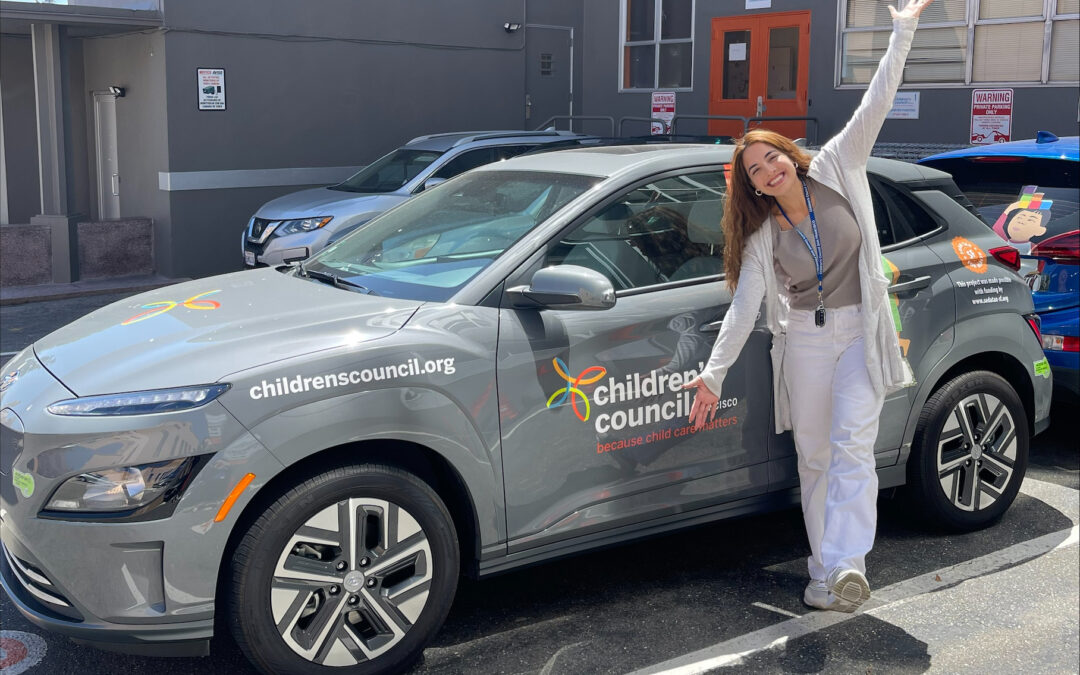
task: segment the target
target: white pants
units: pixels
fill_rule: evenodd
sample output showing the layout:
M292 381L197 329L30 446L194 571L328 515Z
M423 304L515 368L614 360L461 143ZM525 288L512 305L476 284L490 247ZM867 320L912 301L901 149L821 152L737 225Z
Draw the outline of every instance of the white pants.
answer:
M871 550L875 536L878 483L873 452L883 400L873 389L865 362L861 312L857 304L827 311L825 327L815 326L813 311L791 309L788 322L783 371L790 397L792 425L797 452L804 520L812 554L807 561L811 579L824 581L834 568L856 569L865 574L865 555Z

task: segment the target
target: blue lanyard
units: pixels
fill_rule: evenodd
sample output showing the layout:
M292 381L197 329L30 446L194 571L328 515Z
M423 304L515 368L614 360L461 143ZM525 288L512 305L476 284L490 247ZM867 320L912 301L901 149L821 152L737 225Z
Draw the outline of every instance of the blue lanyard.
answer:
M801 181L815 242L816 250L812 247L806 235L797 229L777 200L777 206L784 217L804 242L808 249L815 265L818 288L819 305L822 304L823 259L820 238L815 216L806 182Z

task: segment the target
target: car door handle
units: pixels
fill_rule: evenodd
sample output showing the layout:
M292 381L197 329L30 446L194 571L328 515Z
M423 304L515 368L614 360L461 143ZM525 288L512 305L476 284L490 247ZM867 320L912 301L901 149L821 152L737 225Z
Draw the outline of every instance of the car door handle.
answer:
M912 280L899 283L893 285L888 288L888 293L893 294L897 294L915 291L928 287L933 279L929 276L923 276Z

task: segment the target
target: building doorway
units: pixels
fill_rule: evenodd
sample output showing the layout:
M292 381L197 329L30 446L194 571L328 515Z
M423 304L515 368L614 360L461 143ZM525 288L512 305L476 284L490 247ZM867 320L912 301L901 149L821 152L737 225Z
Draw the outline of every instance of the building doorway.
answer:
M573 29L569 27L534 24L526 24L526 74L525 129L534 129L554 116L573 114Z
M734 17L717 17L712 19L710 66L709 114L755 117L807 116L810 11L797 11ZM764 127L792 138L806 137L806 121L750 122L749 128ZM718 120L709 122L709 133L714 135L742 136L742 123L735 121Z
M116 110L116 96L111 92L93 92L96 160L98 220L110 220L120 218L120 180L118 165Z

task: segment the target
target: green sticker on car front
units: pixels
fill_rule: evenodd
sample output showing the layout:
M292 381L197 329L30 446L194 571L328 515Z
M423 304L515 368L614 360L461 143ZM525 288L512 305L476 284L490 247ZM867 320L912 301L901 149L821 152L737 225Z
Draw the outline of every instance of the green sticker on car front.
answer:
M12 479L12 483L22 494L24 498L30 498L34 492L35 486L34 478L31 474L22 472L14 469Z
M1036 376L1042 376L1046 378L1050 378L1050 367L1047 359L1044 358L1039 361L1034 362L1034 372Z

